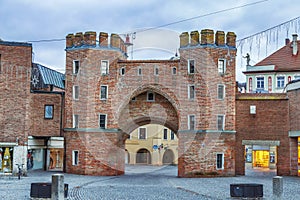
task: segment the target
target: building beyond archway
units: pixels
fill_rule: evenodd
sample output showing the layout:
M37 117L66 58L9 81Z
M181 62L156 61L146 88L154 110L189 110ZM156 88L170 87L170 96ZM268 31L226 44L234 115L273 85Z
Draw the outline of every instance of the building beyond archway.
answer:
M126 60L126 46L119 35L113 34L109 37L107 33L100 32L98 44L95 32L69 34L66 38L66 74L64 126L66 146L66 172L81 174L102 175L117 175L124 174L125 162L124 157L125 141L134 129L147 124L160 124L172 130L178 137L178 176L182 177L209 176L227 176L235 174L234 156L235 132L235 63L236 47L235 43L236 35L232 32L227 33L205 29L200 32L196 31L189 33L185 32L180 35L180 59L162 60Z
M173 164L175 158L174 155L173 151L169 149L168 149L164 152L163 159L163 164Z
M137 151L136 156L136 164L151 164L151 155L149 151L150 150L145 149L141 149Z

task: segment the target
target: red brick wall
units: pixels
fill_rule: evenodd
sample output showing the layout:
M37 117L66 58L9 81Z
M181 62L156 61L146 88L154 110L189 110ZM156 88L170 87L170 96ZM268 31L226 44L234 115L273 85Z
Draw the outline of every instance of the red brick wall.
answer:
M30 75L32 55L32 48L30 44L18 43L5 43L0 42L1 65L0 80L0 141L7 142L16 142L16 138L20 139L19 140L19 144L24 144L25 140L26 142L29 131L31 117L30 119L31 114L29 105L30 101Z
M61 136L61 114L62 98L61 94L51 93L32 93L32 96L30 105L32 114L31 118L32 120L30 136ZM54 106L53 115L53 119L45 119L44 116L44 109L45 105L52 105Z
M289 127L289 123L288 100L285 94L238 94L236 100L236 161L236 174L241 175L245 174L244 146L242 144L242 140L276 140L281 142L277 149L277 175L290 175L291 154L290 153L290 144L288 136ZM250 105L256 105L256 115L250 114Z

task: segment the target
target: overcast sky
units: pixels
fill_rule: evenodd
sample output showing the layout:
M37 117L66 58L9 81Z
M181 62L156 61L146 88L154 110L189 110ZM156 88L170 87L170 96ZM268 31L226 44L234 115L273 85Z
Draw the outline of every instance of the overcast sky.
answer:
M164 57L167 59L174 55L179 44L178 34L185 31L201 30L207 28L215 30L234 31L237 35L237 39L241 39L279 24L299 16L300 11L299 0L267 0L253 5L245 6L244 5L261 1L258 0L141 0L56 0L0 0L0 39L7 41L31 41L55 39L64 39L67 34L71 33L91 31L125 34L126 33L137 32L134 42L134 59L145 58L146 55L152 55L148 58L160 58ZM63 72L65 67L65 41L59 41L57 42L32 42L34 54L34 62L36 62L57 70ZM166 24L190 18L224 10L241 6L240 8L197 18L150 31L138 32L141 30ZM241 71L245 70L244 66L245 64L239 55L237 64L238 80L244 80ZM264 58L266 54L272 52L272 47L262 53L253 55L252 64ZM279 47L283 45L287 34L280 34L279 40ZM289 34L291 40L291 34L298 30L290 30ZM245 49L243 54L247 54Z

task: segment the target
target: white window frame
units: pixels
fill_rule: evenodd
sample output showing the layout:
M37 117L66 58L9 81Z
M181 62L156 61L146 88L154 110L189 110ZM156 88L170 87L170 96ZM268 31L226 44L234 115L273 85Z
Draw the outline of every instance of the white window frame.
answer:
M224 170L224 153L221 153L217 152L216 155L216 169L219 170ZM222 157L221 163L221 167L218 167L218 163L219 159L218 160L218 155L221 155Z
M72 150L72 165L74 166L78 166L79 162L79 150Z
M72 90L73 96L73 100L78 100L79 98L79 86L77 85L73 85L73 92ZM77 91L76 89L77 87Z
M99 124L99 128L102 129L107 129L107 114L100 113L99 116L99 122L98 120ZM101 122L101 116L105 116L104 121L105 119L104 125L105 123L104 127L102 127L100 126Z
M168 140L168 130L169 129L165 128L163 130L163 140ZM166 137L165 138L165 136L166 136Z
M108 98L108 85L100 85L100 100L107 100ZM105 94L102 94L102 87L107 89L105 89Z
M225 85L223 84L218 84L217 87L217 99L220 100L224 100L225 96ZM220 94L220 88L221 86L223 91L222 92L222 96L218 95Z
M196 120L196 119L195 115L188 115L188 130L195 130ZM193 121L193 127L191 127L191 122L192 124L191 120L191 117L193 117L194 121L193 119L194 123Z
M159 75L159 68L160 67L156 66L154 68L154 75L157 76Z
M279 75L276 77L276 81L277 85L276 83L277 88L281 88L279 89L284 88L285 84L285 76L283 75ZM281 80L279 80L280 77Z
M109 73L109 60L101 60L100 65L100 69L101 75L108 75ZM106 66L103 64L106 63Z
M148 91L147 94L147 101L150 102L154 102L155 100L155 93L151 91ZM149 98L149 94L152 93L153 95L153 99L150 100Z
M121 76L125 76L126 70L126 68L125 67L121 67L120 70L120 74Z
M192 85L188 85L188 99L190 100L194 100L195 98L195 86L193 83ZM191 87L193 87L193 92L191 92Z
M263 76L260 76L256 77L256 91L257 89L262 90L260 89L264 90L265 86L265 77ZM258 81L258 79L261 79L262 77L262 80ZM263 82L263 87L261 87L261 86ZM257 86L260 85L260 87ZM258 84L259 83L261 84Z
M79 73L80 67L80 61L78 60L73 60L73 74L76 75ZM78 66L76 64L77 62Z
M54 117L54 105L52 104L45 104L44 107L44 119L48 119L47 120L55 118Z
M73 128L79 128L79 115L77 114L73 114ZM76 117L77 115L77 119L76 121ZM76 123L77 123L77 124L76 125Z
M296 74L295 76L294 74L294 80L299 80L300 78L300 74Z
M138 68L137 72L138 76L142 76L142 67L138 67Z
M219 58L218 61L218 71L219 75L223 76L226 72L226 59L222 58Z
M195 62L196 63L194 59L189 59L188 62L188 74L194 74L195 72L195 64L196 66ZM191 68L191 64L193 61L193 68Z
M225 115L221 114L217 115L217 130L219 131L223 131L225 128ZM222 121L223 119L222 124L222 129L219 129L219 117L222 117Z
M138 132L138 138L139 140L146 140L147 138L147 128L145 127L139 127ZM140 131L141 129L145 129L145 138L143 138L141 139L140 136Z
M176 75L177 73L177 68L176 67L172 67L171 71L172 69L172 75Z

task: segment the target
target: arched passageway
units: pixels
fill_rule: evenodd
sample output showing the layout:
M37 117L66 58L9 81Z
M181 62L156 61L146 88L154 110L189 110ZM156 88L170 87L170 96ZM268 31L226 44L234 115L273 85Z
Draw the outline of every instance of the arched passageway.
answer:
M174 160L174 154L172 150L168 149L164 152L163 158L163 162L162 160L163 164L167 165L172 164L173 164Z
M136 163L139 164L151 164L151 156L150 152L146 149L141 149L137 152L136 157Z

